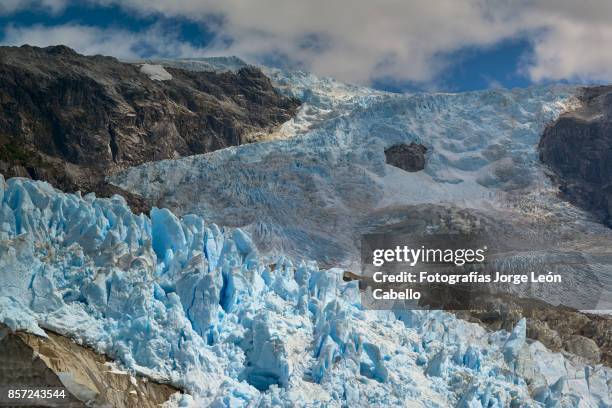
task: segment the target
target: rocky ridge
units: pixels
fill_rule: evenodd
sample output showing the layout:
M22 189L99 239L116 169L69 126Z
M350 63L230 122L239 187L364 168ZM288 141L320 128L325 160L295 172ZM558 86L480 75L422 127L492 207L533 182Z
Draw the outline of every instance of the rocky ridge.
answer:
M235 71L209 71L193 72L175 68L125 63L109 56L83 56L64 46L42 48L23 46L19 47L0 47L0 171L5 177L20 176L44 180L65 191L95 192L104 197L120 191L104 182L104 177L119 169L148 162L202 153L255 141L292 117L299 106L299 100L280 95L266 76L257 68L245 66ZM122 192L136 211L148 209L146 201L134 194Z

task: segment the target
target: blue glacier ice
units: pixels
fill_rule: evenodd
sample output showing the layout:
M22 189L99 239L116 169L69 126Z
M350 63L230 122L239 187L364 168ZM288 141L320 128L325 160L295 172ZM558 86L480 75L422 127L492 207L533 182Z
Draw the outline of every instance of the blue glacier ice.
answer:
M121 196L106 199L59 192L46 183L18 178L0 181L0 321L14 330L24 330L43 335L41 328L55 330L118 360L125 368L184 387L188 394L176 403L181 406L224 407L316 407L394 406L453 407L610 407L611 370L603 366L590 366L525 339L523 321L511 332L491 332L441 311L367 311L362 308L356 282L343 282L340 269L320 269L315 262L294 262L289 257L261 255L250 236L240 229L219 227L196 215L177 216L166 209L154 209L149 217L132 213Z

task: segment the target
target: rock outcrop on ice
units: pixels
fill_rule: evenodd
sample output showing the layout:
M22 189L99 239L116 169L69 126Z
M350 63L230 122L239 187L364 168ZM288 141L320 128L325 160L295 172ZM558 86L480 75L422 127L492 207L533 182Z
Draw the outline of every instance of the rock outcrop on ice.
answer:
M539 343L526 340L524 320L511 332L491 332L443 312L411 311L379 312L362 310L357 282L343 282L341 269L321 270L313 263L293 264L289 258L267 258L259 254L249 235L238 229L221 229L196 215L177 216L165 209L153 209L150 217L133 214L119 195L109 199L60 193L46 183L14 178L0 184L0 321L10 328L44 336L43 327L60 332L120 361L126 368L185 388L190 394L175 402L184 406L238 407L243 406L418 406L503 407L507 406L598 407L610 405L610 368L590 365L547 350Z
M244 65L234 71L206 71L196 72L154 64L133 64L121 62L111 57L81 55L64 46L42 48L23 46L19 47L0 47L0 172L7 176L20 176L46 180L65 191L95 191L98 195L110 196L114 193L123 193L136 210L148 210L146 203L135 195L114 188L104 182L104 177L116 169L152 161L203 153L253 141L272 132L280 125L293 117L300 101L280 95L260 69Z
M400 144L392 146L385 150L385 155L387 164L412 172L423 170L425 167L425 163L426 159L425 154L428 150L424 145L413 143L407 144Z

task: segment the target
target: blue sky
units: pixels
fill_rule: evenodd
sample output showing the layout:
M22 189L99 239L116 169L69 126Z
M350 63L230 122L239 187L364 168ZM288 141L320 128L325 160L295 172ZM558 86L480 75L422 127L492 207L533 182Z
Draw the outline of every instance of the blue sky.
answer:
M525 87L533 84L526 72L522 72L521 66L523 58L530 54L531 44L525 39L520 38L501 42L490 47L466 47L447 54L454 62L438 75L433 83L423 84L408 82L394 81L390 78L375 81L372 85L378 88L395 92L429 89L452 92L468 91L502 87L506 88Z
M257 7L251 2L207 0L191 1L88 0L76 2L68 0L8 0L0 6L0 42L11 45L29 44L42 46L63 43L85 54L109 54L122 58L175 57L194 57L216 55L237 55L249 61L279 64L393 91L434 90L451 92L501 87L522 87L541 82L606 82L612 80L612 56L606 54L607 42L612 40L612 9L605 2L585 1L582 8L575 8L572 2L527 0L483 2L479 0L441 0L434 2L415 0L390 0L380 7L362 0L294 2L290 0L262 0ZM522 9L514 9L518 1Z

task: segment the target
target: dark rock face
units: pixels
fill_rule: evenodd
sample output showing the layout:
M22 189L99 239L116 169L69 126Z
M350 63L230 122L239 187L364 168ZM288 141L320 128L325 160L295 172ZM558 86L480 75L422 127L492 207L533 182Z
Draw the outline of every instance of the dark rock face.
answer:
M424 145L413 143L408 144L401 144L395 145L385 150L386 162L391 165L402 169L406 171L413 172L419 171L425 169L425 154L428 150Z
M104 194L104 176L117 169L146 162L202 153L253 141L292 117L299 106L299 101L281 96L273 87L269 79L258 69L246 66L235 72L195 72L166 68L173 79L162 81L153 80L141 71L138 65L123 63L111 57L83 56L64 46L42 48L23 46L19 47L0 47L0 171L5 177L22 176L45 180L66 191L94 191Z
M141 376L130 377L128 373L109 369L110 360L88 348L77 344L66 337L47 331L48 338L44 338L23 332L12 333L6 326L0 325L0 388L5 394L8 389L50 389L63 392L64 397L28 400L6 400L6 394L0 395L0 407L8 403L12 406L67 407L107 406L121 408L140 407L153 408L159 406L180 390L167 384L162 384Z
M540 159L553 170L555 180L559 183L561 192L572 202L591 212L608 225L612 225L612 86L607 86L585 88L581 97L584 106L576 110L562 115L553 123L546 128L539 143Z

